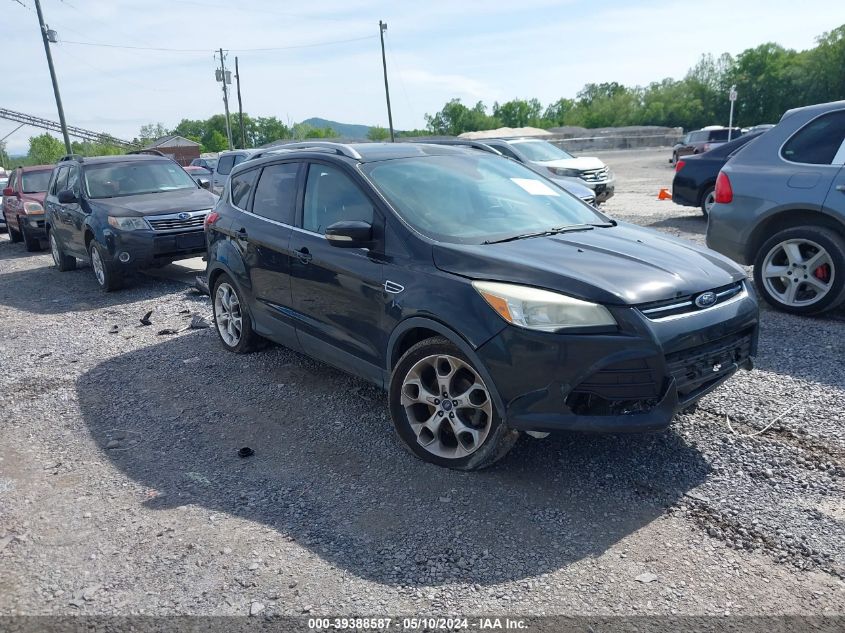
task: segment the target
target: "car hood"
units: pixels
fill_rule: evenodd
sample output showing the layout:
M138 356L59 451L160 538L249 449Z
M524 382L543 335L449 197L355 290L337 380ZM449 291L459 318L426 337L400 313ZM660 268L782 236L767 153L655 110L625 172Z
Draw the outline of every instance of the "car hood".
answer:
M745 278L745 272L731 261L715 252L691 243L632 225L621 223L616 226L486 245L436 244L433 250L434 263L441 270L474 279L518 283L561 292L585 300L614 305L632 305L669 299L720 287Z
M35 192L31 193L21 193L21 199L25 201L33 201L38 202L43 205L45 200L46 192Z
M107 210L109 214L121 216L143 216L209 209L213 207L217 200L217 196L204 189L198 188L121 197L91 200L91 202L101 208Z
M536 164L548 167L554 167L571 169L586 170L600 169L606 166L600 159L593 157L575 157L570 159L561 159L546 161L536 161Z

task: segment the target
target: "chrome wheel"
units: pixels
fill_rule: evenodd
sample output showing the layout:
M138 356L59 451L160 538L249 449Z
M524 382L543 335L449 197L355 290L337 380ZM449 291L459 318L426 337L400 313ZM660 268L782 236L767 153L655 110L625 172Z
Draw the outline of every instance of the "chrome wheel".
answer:
M61 267L61 256L58 245L57 241L53 232L51 230L49 238L51 254L56 267Z
M471 454L483 445L490 430L493 418L492 404L489 392L480 376L467 362L453 356L440 354L425 357L412 366L402 382L401 403L419 445L432 454L442 458L459 459Z
M215 294L214 313L218 331L225 344L230 347L236 347L240 341L242 333L242 324L243 316L237 294L231 285L224 282L219 285Z
M105 286L106 281L105 276L105 268L96 245L92 243L91 248L91 263L96 279L101 286Z
M713 190L708 193L703 202L703 208L706 215L710 215L709 214L712 208L715 203L715 191Z
M805 239L790 239L775 245L764 258L761 274L765 289L769 295L782 304L793 307L800 307L813 305L826 297L833 286L836 271L830 254L821 246L815 242Z

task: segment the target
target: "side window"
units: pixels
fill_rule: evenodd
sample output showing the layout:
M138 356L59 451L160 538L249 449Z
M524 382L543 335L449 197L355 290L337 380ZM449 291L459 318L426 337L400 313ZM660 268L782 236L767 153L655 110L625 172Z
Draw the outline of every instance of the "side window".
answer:
M16 190L17 171L16 171L14 172L13 172L9 179L7 183L7 187Z
M518 160L519 160L518 156L505 144L498 144L493 147L504 155L504 156Z
M238 154L234 156L234 165L237 165L246 160L247 156L242 154Z
M845 138L845 109L820 116L806 125L791 137L784 145L782 151L782 157L790 162L817 164L831 164Z
M229 184L231 201L233 205L242 209L246 209L246 207L250 193L253 189L258 172L258 170L250 170L238 174L232 177Z
M269 165L262 170L255 192L252 211L256 215L285 224L293 225L296 193L297 174L300 163L285 163L283 164Z
M310 164L305 192L303 228L323 235L327 227L339 221L357 221L373 222L373 207L371 202L351 179L337 168L318 164Z
M79 169L75 166L70 166L66 171L67 175L67 179L66 183L63 188L68 189L79 195Z
M218 173L222 175L229 175L234 165L234 155L227 155L220 158L218 162L217 169Z
M64 166L59 168L56 174L54 183L53 184L52 195L56 195L62 190L66 189L66 186L68 167Z

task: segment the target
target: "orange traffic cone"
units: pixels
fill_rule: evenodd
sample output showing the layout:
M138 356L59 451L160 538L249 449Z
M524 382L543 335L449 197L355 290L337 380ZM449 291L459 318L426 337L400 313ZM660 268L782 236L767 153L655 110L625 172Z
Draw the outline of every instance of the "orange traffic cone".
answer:
M657 196L658 200L671 200L672 196L666 188L661 188Z

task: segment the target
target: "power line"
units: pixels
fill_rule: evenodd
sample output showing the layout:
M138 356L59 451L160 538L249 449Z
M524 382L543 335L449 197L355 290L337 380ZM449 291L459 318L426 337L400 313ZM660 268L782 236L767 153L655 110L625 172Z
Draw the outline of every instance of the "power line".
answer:
M206 53L211 52L215 49L187 49L160 47L146 47L123 45L67 40L63 39L61 43L65 44L133 50L144 50L160 52L195 53ZM233 48L229 50L240 52L263 52L288 50L310 48L355 42L374 39L378 36L364 36L361 37L315 43L277 47L243 48Z

